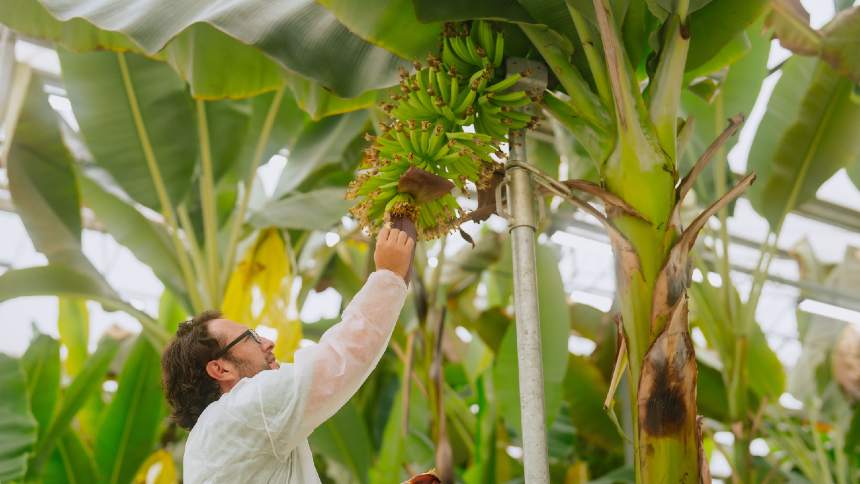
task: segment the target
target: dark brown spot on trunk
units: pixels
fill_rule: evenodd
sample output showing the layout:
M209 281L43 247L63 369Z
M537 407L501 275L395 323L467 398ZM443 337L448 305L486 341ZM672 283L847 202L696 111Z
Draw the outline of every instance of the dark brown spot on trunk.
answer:
M654 391L649 397L646 405L644 419L644 430L653 435L658 436L668 435L676 433L682 428L686 419L687 411L684 395L680 392L684 390L676 383L683 375L677 375L675 365L667 365L665 361L660 364L656 364L653 368L655 372L654 379Z

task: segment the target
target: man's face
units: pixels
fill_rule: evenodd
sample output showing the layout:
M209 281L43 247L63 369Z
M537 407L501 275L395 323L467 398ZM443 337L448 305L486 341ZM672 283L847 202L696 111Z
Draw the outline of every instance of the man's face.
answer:
M226 368L232 366L239 378L246 377L251 377L264 370L280 368L273 354L274 343L268 339L260 337L260 344L252 336L245 336L242 341L233 346L221 360ZM227 319L216 319L209 322L209 333L216 337L223 348L228 344L248 330L246 326Z

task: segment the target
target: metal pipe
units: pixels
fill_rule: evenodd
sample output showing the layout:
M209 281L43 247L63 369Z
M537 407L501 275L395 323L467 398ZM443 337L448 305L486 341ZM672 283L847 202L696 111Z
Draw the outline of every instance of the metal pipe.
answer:
M512 167L508 170L510 207L513 218L510 229L512 247L515 317L516 322L520 399L525 479L527 484L549 482L548 470L541 341L536 272L534 202L531 174L521 167ZM525 160L523 132L519 130L510 132L510 159L523 164Z
M540 326L537 285L535 244L536 238L535 201L531 173L520 165L527 163L524 130L511 130L509 134L509 164L506 169L510 212L511 218L509 228L512 246L514 297L518 358L520 401L525 482L529 484L549 484L549 477ZM534 88L542 91L546 85L546 70L543 65L521 59L508 59L507 72L529 73L517 88Z

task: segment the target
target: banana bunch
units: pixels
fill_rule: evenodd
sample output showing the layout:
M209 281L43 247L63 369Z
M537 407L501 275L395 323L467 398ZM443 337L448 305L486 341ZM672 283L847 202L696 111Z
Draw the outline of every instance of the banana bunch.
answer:
M383 103L382 108L388 115L394 118L420 121L425 120L434 121L443 119L448 127L472 125L475 120L475 103L479 91L483 90L493 73L488 69L482 69L472 74L465 84L453 68L445 68L438 59L431 57L426 67L422 67L420 63L415 63L416 72L410 76L405 70L401 71L400 93L391 97L393 103Z
M521 78L521 74L513 74L485 89L478 98L477 103L476 117L474 127L477 132L484 133L497 139L504 139L509 130L535 126L538 118L517 110L534 102L524 91L504 92L515 84Z
M463 191L467 181L478 181L484 169L485 160L491 159L491 154L502 155L489 136L461 132L446 132L445 125L438 122L433 126L430 121L417 122L410 120L405 123L397 121L390 126L385 125L385 133L379 136L366 135L365 139L373 143L366 153L366 166L390 173L392 159L400 169L399 173L404 173L411 165L431 173L454 181L455 185ZM371 189L375 187L376 179L365 182ZM366 193L355 193L360 196Z
M475 70L489 68L495 69L500 67L502 63L504 50L504 36L500 33L494 32L489 22L479 20L472 23L471 30L466 23L458 24L449 23L444 26L442 44L442 61L464 75L468 75Z
M494 32L489 22L476 21L469 24L446 24L441 44L441 59L430 55L426 66L415 61L413 74L401 69L399 88L381 108L392 120L381 125L378 136L366 135L371 144L365 153L364 170L350 185L346 198L362 200L350 211L361 225L374 231L393 216L406 216L414 221L420 238L429 239L444 235L454 228L464 212L450 192L429 201L423 196L417 201L412 194L399 191L401 177L413 166L449 181L463 193L471 182L479 188L487 188L503 152L499 149L509 130L533 126L537 119L519 110L533 101L524 91L508 92L522 78L518 73L500 79L496 72L503 62L504 39L501 33ZM465 126L474 126L474 132L464 132Z

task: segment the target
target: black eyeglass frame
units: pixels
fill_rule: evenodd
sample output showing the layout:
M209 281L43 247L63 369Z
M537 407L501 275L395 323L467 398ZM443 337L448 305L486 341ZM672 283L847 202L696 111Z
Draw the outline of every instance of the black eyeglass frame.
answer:
M248 329L233 340L229 343L217 353L213 359L217 359L222 357L227 354L230 349L245 339L250 336L257 344L261 344L262 340L260 336L252 329Z

